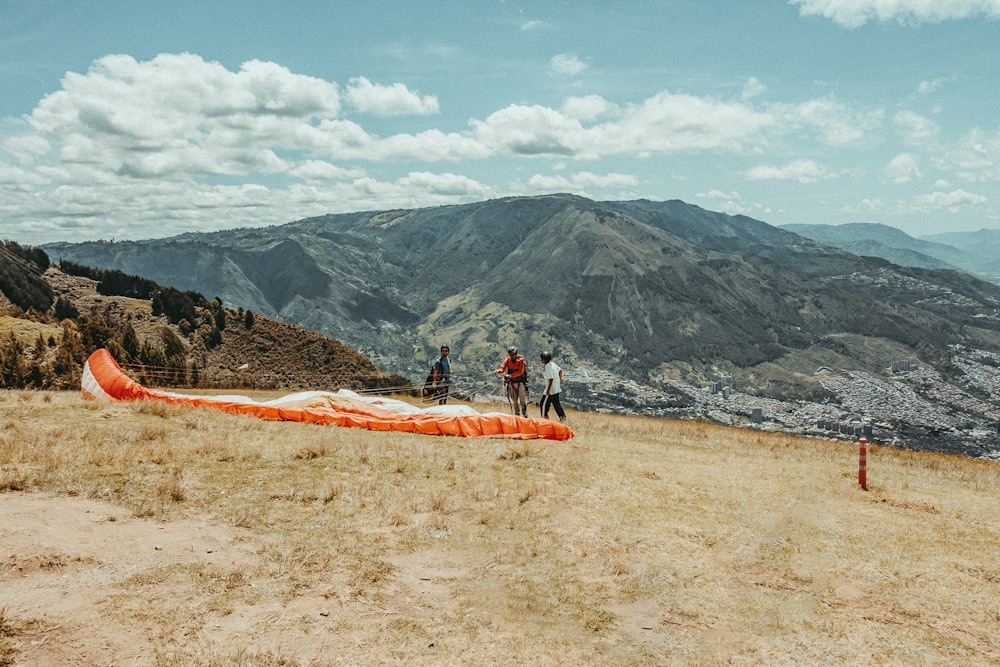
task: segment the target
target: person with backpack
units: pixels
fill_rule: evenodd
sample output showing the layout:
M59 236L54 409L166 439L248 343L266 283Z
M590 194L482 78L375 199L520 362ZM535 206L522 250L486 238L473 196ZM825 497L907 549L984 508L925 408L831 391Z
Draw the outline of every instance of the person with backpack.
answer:
M449 356L450 351L447 345L440 346L440 357L434 362L429 379L433 388L432 396L438 399L438 404L443 405L447 403L448 396L451 382L451 362Z
M528 390L528 380L526 363L524 357L519 354L516 346L510 346L507 350L508 355L496 373L503 376L506 385L508 399L516 416L522 416L527 417Z
M544 365L543 376L544 389L539 405L542 417L548 419L550 407L554 409L561 423L566 423L566 414L560 403L560 399L562 375L562 369L553 361L551 352L541 352L540 359Z

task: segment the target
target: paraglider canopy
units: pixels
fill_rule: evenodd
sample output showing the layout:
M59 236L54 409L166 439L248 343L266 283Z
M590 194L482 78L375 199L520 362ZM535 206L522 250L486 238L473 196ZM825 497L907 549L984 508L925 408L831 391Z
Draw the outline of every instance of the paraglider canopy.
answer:
M263 403L244 396L204 396L181 394L145 387L127 376L107 349L99 349L90 356L84 366L80 387L85 398L117 401L148 400L195 407L209 408L266 419L294 421L386 431L395 431L435 435L565 440L572 438L575 433L563 424L546 419L534 419L501 413L480 413L467 405L441 405L419 408L401 400L364 396L342 389L337 392L310 391L291 394Z

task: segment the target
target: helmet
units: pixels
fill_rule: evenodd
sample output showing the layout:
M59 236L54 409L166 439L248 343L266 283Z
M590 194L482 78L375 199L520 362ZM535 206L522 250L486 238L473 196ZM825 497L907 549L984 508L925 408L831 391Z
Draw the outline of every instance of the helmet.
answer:
M551 352L545 351L540 354L540 357L543 362L547 363L552 360L552 356Z
M516 354L518 351L516 347L514 346L509 346L507 349L508 354Z

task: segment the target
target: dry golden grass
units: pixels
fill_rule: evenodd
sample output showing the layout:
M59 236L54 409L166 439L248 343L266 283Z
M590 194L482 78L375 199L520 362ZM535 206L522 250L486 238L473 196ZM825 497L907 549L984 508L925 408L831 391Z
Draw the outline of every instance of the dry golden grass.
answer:
M58 340L62 334L62 327L26 319L0 315L0 336L6 337L12 333L23 345L33 345L40 335L46 340L51 336Z
M678 421L569 413L577 437L566 443L430 437L272 422L153 404L105 404L82 401L76 393L0 393L0 502L30 493L57 503L105 501L116 528L199 526L225 543L220 560L196 553L131 569L92 592L91 621L74 632L56 602L46 615L27 612L46 586L23 587L0 600L0 664L43 664L72 655L98 626L85 664L139 664L165 666L398 664L665 665L983 665L1000 663L1000 466L994 463L870 447L867 493L857 485L857 446ZM18 550L0 528L1 555L12 563L0 576L0 590L48 567L81 580L89 568L111 568L106 560L74 554L74 536L46 556Z

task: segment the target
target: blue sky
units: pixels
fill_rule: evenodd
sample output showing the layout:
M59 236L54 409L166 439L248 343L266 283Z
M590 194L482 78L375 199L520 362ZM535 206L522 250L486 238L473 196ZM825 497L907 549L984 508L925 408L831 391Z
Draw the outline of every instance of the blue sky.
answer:
M430 2L60 0L0 0L0 237L24 243L164 237L189 231L265 226L327 213L458 204L513 195L571 192L596 199L681 199L708 209L751 216L772 224L879 222L916 235L1000 227L1000 0L652 0L648 2L449 0Z

